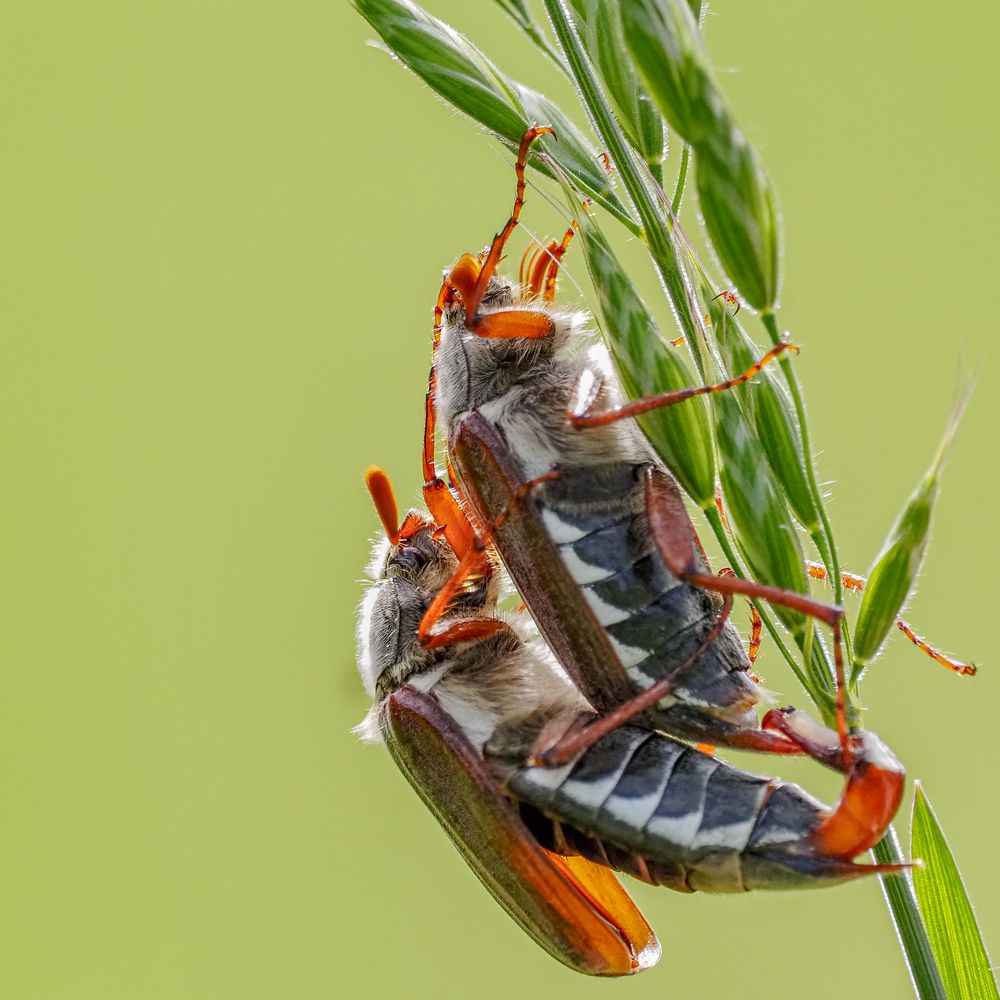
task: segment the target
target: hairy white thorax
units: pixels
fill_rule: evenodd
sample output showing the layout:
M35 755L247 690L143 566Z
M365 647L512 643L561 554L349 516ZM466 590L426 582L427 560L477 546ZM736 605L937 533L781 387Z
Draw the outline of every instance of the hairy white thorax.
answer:
M588 328L589 314L563 311L539 299L529 298L504 278L493 277L478 314L515 309L546 313L553 322L553 331L544 338L485 338L470 330L464 310L460 305L445 311L436 362L437 380L435 405L442 428L447 433L459 416L476 409L502 432L526 479L540 476L562 463L584 465L615 458L640 462L649 457L648 447L632 421L620 421L604 427L575 430L565 418L580 375L597 378L603 387L596 403L598 410L615 406L624 398L607 352Z

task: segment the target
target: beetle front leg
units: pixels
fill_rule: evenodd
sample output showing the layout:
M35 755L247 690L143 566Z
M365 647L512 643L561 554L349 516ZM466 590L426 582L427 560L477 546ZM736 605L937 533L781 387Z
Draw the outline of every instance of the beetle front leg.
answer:
M518 223L526 186L525 171L528 151L532 143L539 137L545 135L555 136L553 129L545 126L534 126L527 130L521 141L515 166L516 180L516 196L510 217L502 230L494 238L482 266L474 287L466 294L461 295L468 317L474 316L478 310L490 279L493 275L500 260L507 241Z
M500 619L477 619L461 622L441 633L432 632L436 624L443 619L455 599L463 590L480 580L487 579L494 570L488 551L493 535L502 525L511 512L535 487L558 477L558 472L552 471L522 484L512 493L511 500L494 522L477 531L462 509L448 486L437 478L424 485L424 495L429 508L459 560L459 566L437 594L421 620L417 638L423 648L434 648L455 642L486 638L506 626ZM449 524L454 526L449 533Z

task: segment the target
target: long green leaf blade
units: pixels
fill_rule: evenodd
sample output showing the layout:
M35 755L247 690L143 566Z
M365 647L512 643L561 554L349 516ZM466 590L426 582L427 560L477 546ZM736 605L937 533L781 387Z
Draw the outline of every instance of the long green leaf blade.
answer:
M549 98L503 74L471 41L409 0L353 0L354 6L380 36L392 53L451 105L516 147L527 128L536 123L556 128L558 143L546 143L546 150L586 193L636 233L638 228L616 194L594 148L569 118ZM535 156L529 163L545 171L544 160Z
M924 867L913 871L913 885L935 957L949 998L953 1000L998 1000L997 984L974 912L954 857L935 814L921 786L917 783L913 809L911 833L911 853L924 861Z
M948 1000L923 919L914 892L910 874L905 872L880 876L881 888L893 922L914 989L919 1000ZM904 861L895 829L891 824L884 836L871 851L879 864L899 864Z
M498 134L511 138L523 129L523 123L489 72L479 51L473 44L445 23L407 0L355 0L355 7L379 34L389 49L406 65L447 101L472 118Z

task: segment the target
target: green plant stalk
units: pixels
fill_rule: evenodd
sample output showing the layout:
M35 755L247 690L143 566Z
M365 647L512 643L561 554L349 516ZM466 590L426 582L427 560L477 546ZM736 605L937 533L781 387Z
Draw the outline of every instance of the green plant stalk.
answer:
M752 603L773 641L805 690L811 692L812 688L797 659L784 641L784 636L767 607L757 599L752 599ZM713 531L733 572L746 579L746 573L739 556L733 547L717 509L713 506L709 508L703 508L703 512Z
M677 179L673 196L670 203L671 214L674 220L679 216L682 198L691 156L691 147L685 143L681 152ZM701 0L689 0L689 4L696 21L700 24L703 5Z
M674 220L679 216L684 189L691 156L691 147L685 143L680 154L678 173L670 206L671 215ZM690 6L696 21L700 21L702 10L702 0L691 0Z
M690 158L690 147L685 144L681 152L678 173L673 196L671 200L670 209L672 214L675 218L679 215L681 204Z
M633 154L605 98L576 31L570 14L561 0L544 0L544 5L595 129L608 149L645 230L647 245L678 319L692 348L691 352L702 380L706 379L701 353L693 346L702 343L703 335L691 316L689 292L670 232L636 163ZM801 683L804 676L797 660L785 645L769 613L762 613L765 625ZM732 549L720 518L714 517L706 509L706 515L720 544L729 559ZM733 558L733 570L742 576L739 562ZM812 692L812 686L804 683L805 690Z
M834 603L843 606L843 586L840 563L832 528L816 477L804 404L799 384L793 366L787 357L783 356L778 360L789 388L799 427L800 439L808 486L820 519L826 546L817 545L834 591ZM781 337L775 314L767 311L760 316L773 345L780 343ZM851 639L847 621L842 621L841 626L845 664L853 663Z
M880 876L880 881L904 954L915 991L920 1000L949 1000L933 954L927 931L909 877L905 874ZM890 825L885 835L872 850L878 863L899 863L903 860L894 826Z
M688 287L669 232L659 212L634 158L634 154L618 124L605 97L573 24L572 17L562 0L543 0L545 8L595 130L605 145L641 220L646 242L684 332L691 344L695 344L702 334L690 316Z

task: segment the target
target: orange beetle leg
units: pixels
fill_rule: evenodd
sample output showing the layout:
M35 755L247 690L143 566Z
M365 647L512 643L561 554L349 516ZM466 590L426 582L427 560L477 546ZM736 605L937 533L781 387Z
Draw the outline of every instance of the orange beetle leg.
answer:
M697 396L718 392L725 391L748 381L758 374L762 368L784 352L790 350L797 353L798 347L790 343L782 341L740 375L714 384L683 388L632 401L616 409L596 414L574 413L569 416L570 422L577 428L606 425L627 417L633 417L661 407L672 405Z

